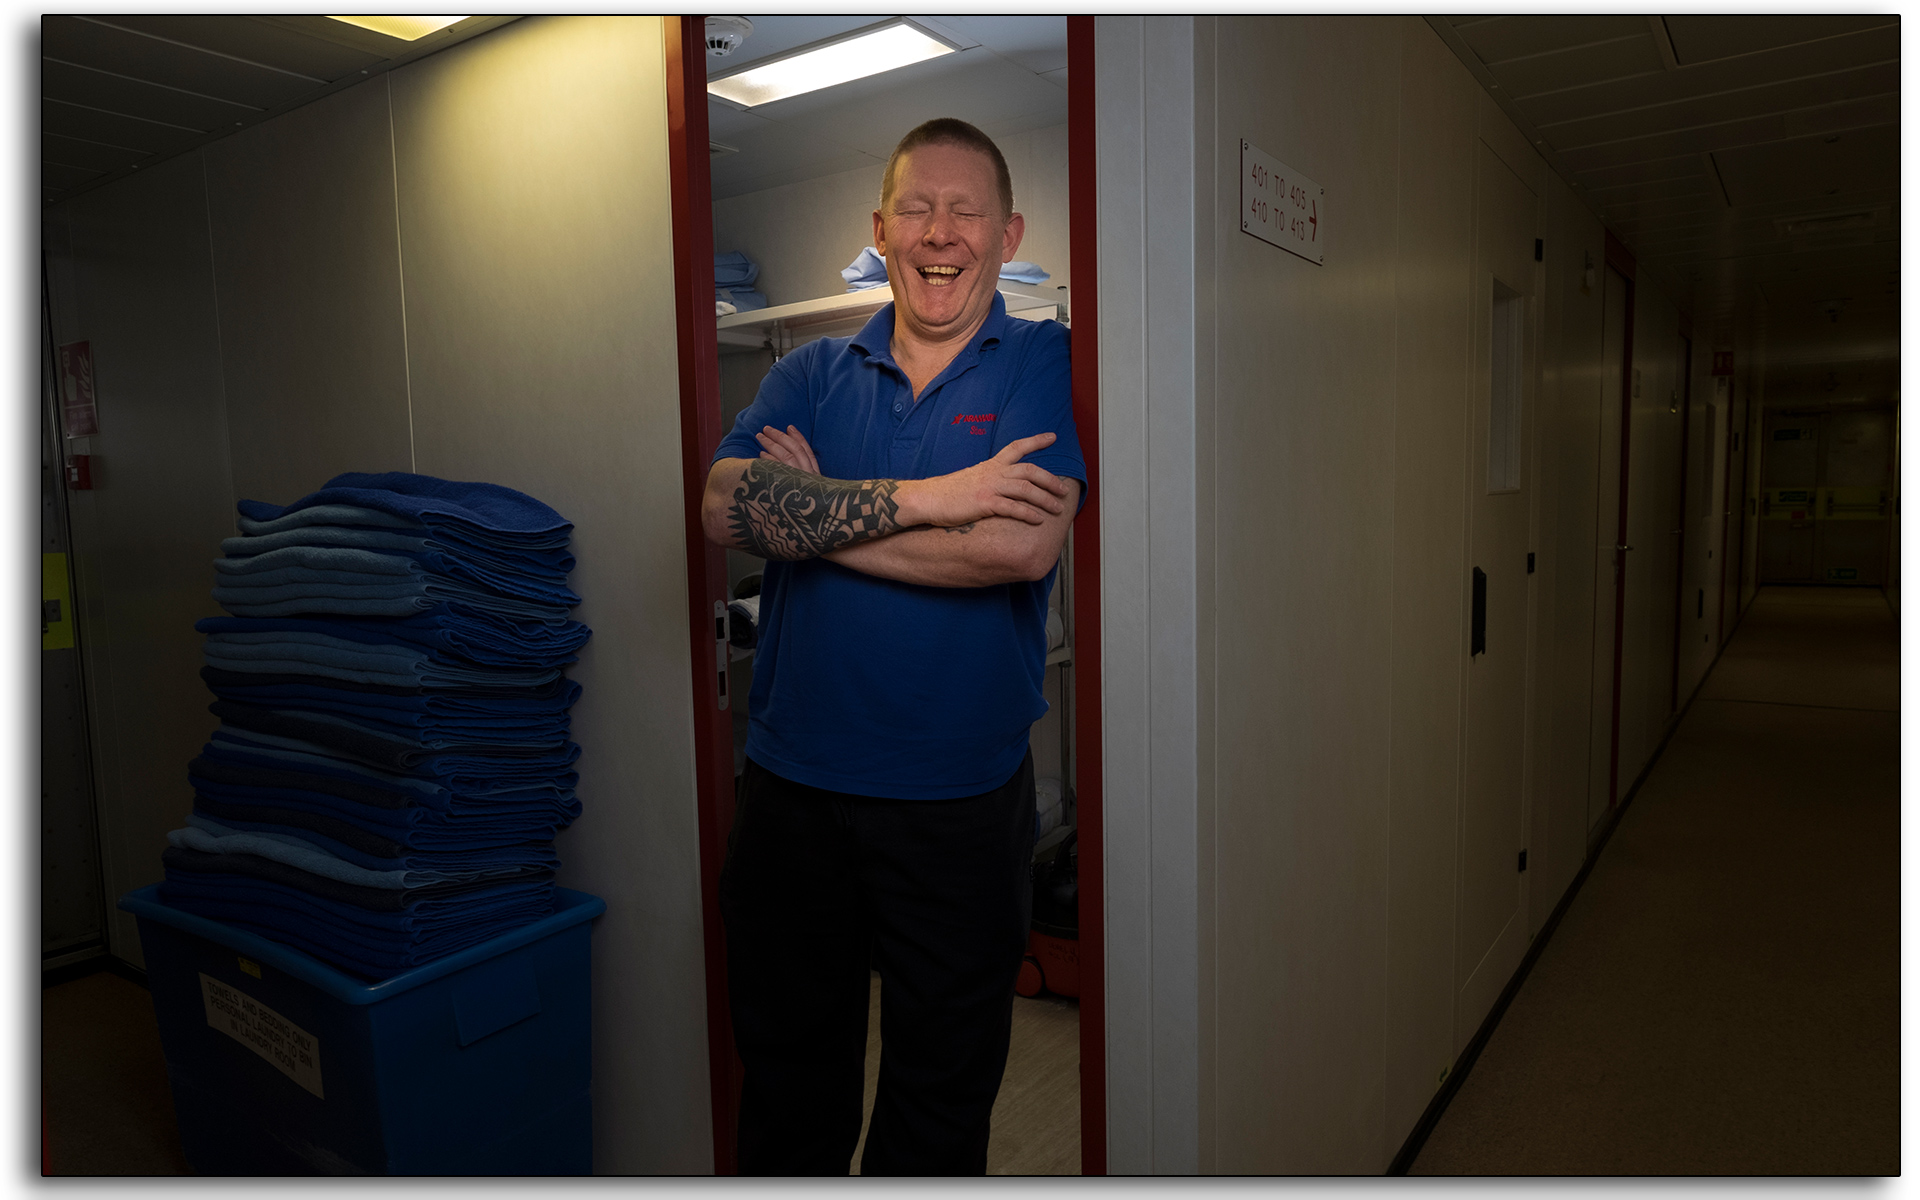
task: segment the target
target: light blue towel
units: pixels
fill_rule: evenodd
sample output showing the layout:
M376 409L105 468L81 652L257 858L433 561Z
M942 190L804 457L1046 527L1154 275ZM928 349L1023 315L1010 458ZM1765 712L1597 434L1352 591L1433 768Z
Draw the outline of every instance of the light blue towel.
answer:
M281 835L233 830L195 814L188 814L188 827L170 831L166 836L170 845L211 853L251 854L342 882L360 886L395 889L428 885L442 880L421 877L432 873L401 870L377 871L358 866L323 851L312 843Z
M716 287L731 288L748 288L757 280L760 267L740 251L714 254Z
M862 248L858 256L840 273L848 285L848 292L855 292L880 286L889 282L886 263L873 246ZM1032 285L1043 283L1051 277L1048 272L1035 263L1024 261L1012 261L1002 265L998 274L1001 280Z

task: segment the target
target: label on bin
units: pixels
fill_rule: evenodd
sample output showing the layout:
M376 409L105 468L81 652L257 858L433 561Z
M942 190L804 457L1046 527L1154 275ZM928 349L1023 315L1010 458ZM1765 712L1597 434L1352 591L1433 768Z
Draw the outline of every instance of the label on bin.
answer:
M208 1024L249 1047L315 1096L324 1099L316 1038L274 1011L226 984L200 973Z

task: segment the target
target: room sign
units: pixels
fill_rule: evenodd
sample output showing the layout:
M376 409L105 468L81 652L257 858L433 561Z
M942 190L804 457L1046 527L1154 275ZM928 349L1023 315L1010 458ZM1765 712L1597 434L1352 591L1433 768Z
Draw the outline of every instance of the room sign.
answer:
M1325 231L1324 188L1242 139L1240 183L1240 226L1242 231L1314 263L1323 266Z

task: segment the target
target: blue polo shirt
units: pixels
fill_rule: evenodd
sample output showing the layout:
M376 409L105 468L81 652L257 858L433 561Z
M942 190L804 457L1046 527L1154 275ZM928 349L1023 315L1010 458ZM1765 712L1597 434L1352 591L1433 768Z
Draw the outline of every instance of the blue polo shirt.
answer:
M860 795L932 800L971 796L1004 785L1026 754L1030 725L1048 710L1042 695L1047 601L1058 567L1041 580L973 588L943 588L886 580L816 559L768 563L763 576L747 753L774 773L805 785ZM1061 324L1009 318L997 293L990 314L970 343L915 401L909 380L891 357L894 305L883 307L854 338L817 339L777 361L714 458L758 458L757 430L795 425L810 443L825 476L842 479L929 478L975 465L1022 437L1053 430L1057 442L1024 460L1085 484L1086 473L1071 413L1068 332Z

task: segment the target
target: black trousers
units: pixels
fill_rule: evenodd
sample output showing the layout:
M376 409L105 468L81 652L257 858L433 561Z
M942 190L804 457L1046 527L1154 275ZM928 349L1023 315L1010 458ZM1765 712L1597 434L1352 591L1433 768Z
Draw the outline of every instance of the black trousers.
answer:
M860 1134L871 966L880 971L882 1054L876 1100L861 1165L863 1174L984 1174L992 1106L1004 1073L1016 976L1026 947L1031 905L1030 864L1035 804L1031 754L1003 786L978 796L944 801L880 799L811 788L785 779L747 760L719 892L726 932L732 1021L745 1074L738 1129L738 1164L742 1174L846 1175Z

